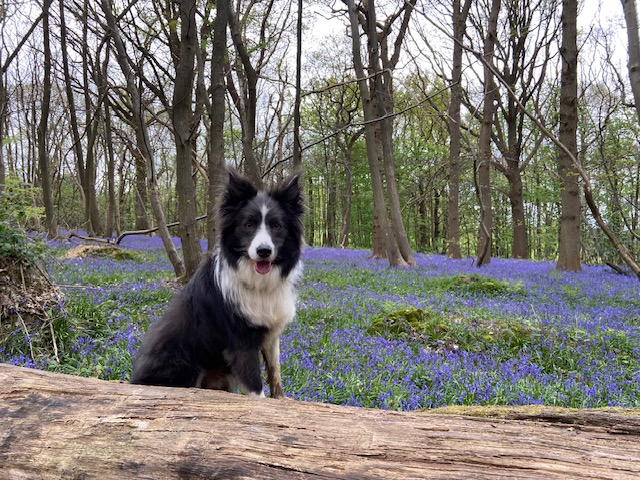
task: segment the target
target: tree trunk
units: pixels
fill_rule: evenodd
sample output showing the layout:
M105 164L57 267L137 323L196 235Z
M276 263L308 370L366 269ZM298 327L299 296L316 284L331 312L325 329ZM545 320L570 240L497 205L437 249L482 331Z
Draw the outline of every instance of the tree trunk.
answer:
M336 247L336 220L337 214L338 194L337 192L335 166L332 159L330 166L328 164L326 180L327 199L324 226L325 225L323 245L329 247Z
M508 180L509 187L508 196L510 200L513 231L513 239L511 257L519 259L529 259L529 248L524 206L523 199L523 190L522 179L518 160L506 159L507 165L506 176Z
M528 156L524 158L524 147L527 136L524 132L525 118L526 114L517 107L517 102L527 105L532 102L531 110L536 110L545 80L546 67L551 58L550 47L556 40L554 34L556 23L554 15L557 0L545 3L549 12L536 12L541 10L543 3L531 2L525 6L510 1L506 7L507 22L503 27L503 45L495 49L504 53L504 66L497 75L502 84L507 85L518 97L500 95L498 99L502 120L498 124L505 127L497 127L495 138L496 145L503 155L503 162L495 164L505 176L509 185L508 195L510 200L513 232L511 257L524 259L529 257L529 242L524 210L522 178L522 171L539 148L542 137L538 137L530 148ZM533 24L538 15L542 15L536 30Z
M472 417L476 411L471 407L459 414L436 414L428 412L394 412L279 399L259 399L212 390L141 386L52 373L0 364L0 409L4 419L0 425L2 474L9 479L324 479L639 479L639 416L593 411L560 413L548 408L497 409L499 418Z
M418 250L424 252L427 250L429 243L429 230L430 221L428 217L428 209L426 201L427 197L427 184L425 175L421 174L418 178L418 224L416 236L417 238Z
M8 106L9 101L6 86L6 74L9 67L20 51L22 47L28 40L42 19L44 14L42 12L32 23L30 27L18 42L14 50L4 60L1 54L5 52L0 52L0 193L3 191L6 179L4 150L5 136L7 131ZM5 23L7 12L5 8L0 8L0 22Z
M258 73L252 64L240 30L238 12L230 8L228 20L232 40L237 53L241 60L242 69L237 72L241 83L240 94L234 90L230 91L238 112L242 131L242 144L245 161L245 173L259 188L263 183L254 148L256 125L257 89ZM229 80L227 89L233 89L233 81Z
M109 86L107 80L107 75L110 57L110 50L107 46L105 50L105 57L101 67L96 66L95 73L99 95L104 98L103 109L104 116L103 135L107 180L106 211L104 236L109 239L114 233L119 234L120 230L118 223L118 219L119 203L116 196L115 186L116 168L116 162L114 150L113 134L112 129L110 100L108 94ZM95 62L98 64L98 57Z
M372 234L372 253L371 258L376 259L384 259L388 258L388 236L392 236L389 226L389 220L385 203L384 195L382 195L382 206L377 207L376 198L373 194L374 205L373 211ZM366 151L370 173L375 164L378 173L376 182L382 183L384 176L382 169L381 160L378 147L379 143L378 137L379 135L377 127L373 125L372 129L373 143L372 151L376 156L372 162L369 162L369 154L367 151L367 132L365 132ZM375 181L370 174L370 178L373 186ZM384 192L382 185L379 188ZM371 109L370 104L366 107ZM365 105L362 110L365 112ZM373 113L369 114L374 117Z
M303 12L303 0L298 0L297 5L296 38L296 67L295 90L295 95L293 119L294 124L293 141L293 169L299 172L302 168L302 149L300 137L300 130L301 120L300 116L301 94L302 46L303 28L302 24Z
M135 166L135 226L137 230L142 230L150 228L147 210L148 201L147 180L147 176L145 159L143 158L134 146L132 146L133 161Z
M225 108L225 77L224 68L227 51L227 29L229 6L229 0L216 0L216 17L214 23L211 50L212 57L211 62L211 99L209 116L210 120L208 160L209 181L208 188L207 227L208 250L212 252L217 242L216 212L219 190L224 182L225 155L224 132Z
M385 93L378 98L379 112L379 116L382 117L388 116L380 123L381 128L383 161L385 176L385 184L387 188L387 196L389 203L389 207L392 231L399 249L403 262L393 265L416 265L406 231L403 222L399 196L398 185L396 177L396 171L392 148L392 133L393 131L392 120L387 114L384 104L389 103L384 100ZM377 89L385 89L382 83L376 82ZM370 0L369 5L371 10L375 0Z
M628 67L630 80L634 98L637 115L639 117L640 101L640 55L639 26L636 8L636 0L621 0L623 6L626 23L628 39Z
M448 109L447 127L450 139L448 161L449 168L448 177L448 223L447 232L448 240L447 253L448 257L461 260L459 216L459 192L461 139L460 132L461 102L463 91L461 83L462 71L462 57L463 49L462 44L465 34L467 18L472 0L465 0L461 9L461 0L453 0L453 49L451 97Z
M492 0L488 23L488 31L484 41L484 49L483 54L486 62L484 66L484 93L483 114L478 143L478 175L479 193L481 213L480 221L477 265L490 263L492 254L492 240L493 218L490 178L490 169L492 161L492 151L491 146L492 126L496 110L495 100L497 95L497 89L491 67L496 43L497 29L499 12L501 4L500 0Z
M196 222L196 189L192 173L194 160L193 140L199 119L192 107L194 87L194 66L198 43L196 23L196 0L180 0L178 5L180 32L175 44L172 41L172 46L175 70L175 77L172 106L172 119L176 151L176 191L178 202L179 233L182 245L185 271L184 280L189 279L200 265L202 251L200 245Z
M355 137L348 139L346 143L339 142L339 146L343 155L344 173L344 185L342 197L342 209L341 230L339 242L341 248L346 248L349 244L349 236L351 220L353 179L352 178L352 164L353 142L359 137Z
M49 23L51 0L44 0L43 5L43 52L44 56L43 73L43 95L41 107L41 116L38 125L37 139L38 147L38 161L45 214L45 223L48 237L51 239L57 238L58 234L56 215L53 201L52 184L50 169L50 162L47 144L47 135L50 110L51 90L51 56Z
M577 0L563 0L562 4L561 79L559 118L559 140L569 151L573 157L577 159L577 133L578 111L577 86ZM559 150L557 156L558 170L561 186L561 216L559 222L559 250L556 269L567 271L581 271L580 257L581 235L580 225L581 205L579 190L579 175L571 159L563 150Z
M560 154L564 155L565 159L570 161L572 167L581 178L583 182L583 188L586 201L594 219L617 251L622 259L632 270L638 277L641 275L639 265L631 254L605 222L602 217L598 206L594 200L592 193L592 186L588 176L581 166L576 154L571 151L569 147L560 140L560 135L557 137L548 129L544 125L539 118L532 113L522 104L517 96L508 84L500 76L496 76L506 88L507 92L515 101L516 105L556 146L559 150ZM565 99L571 103L573 97L575 105L576 103L576 71L574 75L575 87L575 96L569 96ZM567 125L564 126L560 119L560 133L563 129L567 129ZM484 65L491 67L491 63L489 63L481 56ZM563 98L563 83L564 79L562 70L562 81L561 98ZM576 150L576 134L571 140L575 143L574 147ZM574 52L576 55L576 35L574 41ZM572 9L576 13L576 1ZM576 22L574 22L574 30L576 34ZM565 51L562 52L562 62ZM574 114L576 120L576 105ZM579 214L580 212L580 201L579 203ZM569 124L566 120L565 124Z
M6 180L4 145L6 120L8 109L8 101L5 83L5 70L0 68L0 194L2 194ZM0 53L0 63L2 60L2 56ZM4 16L4 10L0 15Z
M316 197L314 194L314 180L312 176L308 176L308 191L307 198L309 199L309 203L308 207L309 211L309 215L307 216L308 224L306 230L306 235L307 241L310 245L314 245L315 241L315 227L316 211L316 207L313 201Z
M85 116L87 143L87 148L85 160L85 175L82 179L86 205L85 209L90 222L92 232L96 235L102 235L104 230L101 216L98 207L96 188L97 168L95 146L99 130L97 111L101 108L99 104L92 106L91 89L89 74L94 66L90 66L89 41L89 13L88 0L84 0L82 10L82 71L84 91ZM99 102L105 101L103 97Z
M97 139L98 129L98 124L94 120L93 125L87 126L86 131L87 141L86 162L84 170L83 187L85 203L85 208L89 221L91 231L96 235L103 235L103 227L97 203L96 184L96 171L97 167L95 157L95 144Z
M107 22L108 32L112 37L116 50L118 63L127 82L127 90L131 106L131 112L132 122L136 135L138 151L146 163L148 185L151 196L151 206L162 241L177 278L182 278L184 274L184 267L171 238L164 215L153 159L152 150L144 115L142 103L142 98L135 81L135 75L131 68L124 44L117 26L113 11L111 0L101 0L101 6Z
M89 234L93 236L93 228L91 225L91 220L90 213L87 209L87 205L86 194L84 190L86 176L85 171L84 157L80 135L73 91L69 66L67 40L67 30L65 16L65 2L59 2L60 40L60 47L66 97L67 99L71 131L71 138L77 171L77 175L81 189L81 194L83 201L85 225Z
M402 7L406 10L395 42L395 48L390 59L388 44L388 32L384 31L380 38L377 32L377 27L375 7L375 0L369 0L368 5L368 40L370 59L370 69L376 72L374 79L375 97L377 101L378 115L382 119L379 123L381 132L383 161L389 206L391 225L395 239L404 262L401 264L416 265L405 227L403 223L392 143L393 139L393 119L392 115L394 111L393 84L392 72L398 62L399 46L403 41L416 0L410 0ZM389 24L389 20L384 23Z
M435 250L438 249L438 240L440 236L441 231L440 208L440 204L441 194L438 189L434 188L433 191L433 198L432 221L432 228L431 232L432 236L432 246Z
M394 235L391 233L381 172L381 165L378 153L375 124L371 122L375 117L376 110L373 104L375 100L368 88L365 72L361 58L359 25L356 8L353 0L347 0L351 31L353 60L361 97L365 122L370 122L365 125L365 135L367 156L370 169L374 207L374 248L373 257L382 257L380 252L377 252L376 247L380 247L381 241L385 248L385 253L391 266L405 264Z
M112 138L111 110L107 99L104 106L104 114L105 120L104 129L106 153L107 173L107 209L104 235L109 239L115 233L120 234L120 228L117 221L117 213L119 209L119 204L117 200L115 189L115 164L116 164Z

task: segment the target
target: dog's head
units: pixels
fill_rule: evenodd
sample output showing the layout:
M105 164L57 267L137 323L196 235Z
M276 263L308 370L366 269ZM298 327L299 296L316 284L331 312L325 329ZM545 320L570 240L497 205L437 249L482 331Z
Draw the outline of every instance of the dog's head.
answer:
M302 194L299 183L300 175L295 174L268 191L259 191L249 179L230 169L228 182L219 207L220 248L222 253L232 266L237 267L239 262L244 259L252 263L256 273L260 275L270 274L273 266L278 266L282 275L286 276L298 262L303 242L302 216L304 211Z

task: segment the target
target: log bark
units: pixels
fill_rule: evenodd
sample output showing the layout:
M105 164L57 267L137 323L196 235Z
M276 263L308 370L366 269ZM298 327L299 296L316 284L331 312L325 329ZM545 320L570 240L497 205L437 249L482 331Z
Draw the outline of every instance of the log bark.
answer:
M620 416L613 422L581 422L573 423L571 417L538 414L533 421L412 412L401 413L287 400L259 399L215 391L133 385L65 375L0 364L0 478L153 479L249 478L306 479L327 478L516 479L639 479L639 417Z

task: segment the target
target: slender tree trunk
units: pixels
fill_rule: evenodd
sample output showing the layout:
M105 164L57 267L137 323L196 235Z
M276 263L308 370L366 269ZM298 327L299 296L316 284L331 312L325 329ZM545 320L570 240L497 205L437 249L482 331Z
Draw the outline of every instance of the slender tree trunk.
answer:
M50 161L46 143L50 110L51 90L51 55L49 22L51 0L44 0L43 5L43 18L42 22L43 32L43 52L44 56L43 73L43 95L41 107L41 116L38 125L37 139L38 147L38 160L42 190L43 200L45 211L45 221L48 237L52 239L58 236L56 215L53 201L52 186L52 181L50 171Z
M228 20L232 40L242 64L242 72L238 71L238 77L241 83L240 94L231 92L238 111L241 124L243 153L245 160L245 173L259 187L263 184L254 148L256 125L257 89L258 73L252 64L240 30L238 12L230 8ZM233 82L228 82L228 87L232 88Z
M4 145L6 119L8 107L8 102L5 85L5 72L0 68L0 193L3 192L6 179L5 160L4 162L5 157L4 152L5 152ZM0 61L2 60L2 56L0 54Z
M300 137L300 125L301 121L300 116L301 92L301 77L302 55L302 38L303 34L302 29L303 5L303 0L298 0L297 5L297 17L296 30L297 34L296 45L296 79L294 111L294 126L293 165L294 171L299 171L302 166L302 151Z
M144 114L140 92L136 83L135 73L132 71L126 49L119 32L113 12L113 7L110 0L101 0L101 6L107 22L108 28L116 49L117 59L127 83L127 91L130 98L132 122L136 135L138 151L145 161L148 173L147 177L151 196L151 202L152 210L158 226L158 230L169 259L173 266L176 277L180 278L184 277L184 267L171 238L166 222L160 196L153 159L152 150Z
M83 199L85 226L89 233L93 234L91 223L90 212L87 211L86 193L84 191L84 179L86 178L83 152L79 129L76 109L69 67L67 40L67 29L65 17L65 2L59 1L60 41L60 45L62 65L69 118L71 130L71 138L76 164L77 174L81 188L81 194Z
M479 187L479 198L481 210L479 232L479 238L477 254L479 264L486 264L491 261L492 251L492 240L493 218L490 176L490 164L489 157L491 153L488 154L487 149L482 146L488 137L481 135L479 138L479 149L479 160L477 172Z
M490 177L490 169L492 161L492 153L491 144L492 126L496 110L495 101L497 94L497 89L491 67L496 42L498 19L501 2L500 0L492 0L488 23L488 30L484 42L484 57L486 61L484 65L484 95L483 114L478 143L478 178L481 213L477 257L477 265L490 263L492 252L492 240L493 218Z
M577 0L563 0L562 4L561 77L561 82L559 116L559 140L569 151L573 157L577 159L577 131L578 115L577 80ZM562 149L557 153L558 171L561 184L561 215L559 223L559 249L556 270L581 271L580 257L581 235L580 223L581 211L581 203L579 189L579 174L571 159Z
M440 213L441 197L441 192L437 189L433 189L434 195L433 199L432 218L432 228L431 232L432 236L432 247L437 250L438 244L438 240L441 234L441 217Z
M330 164L326 181L327 187L327 201L325 225L325 231L323 245L333 247L336 245L336 237L335 233L336 219L336 209L338 201L337 194L335 169Z
M209 117L210 117L208 162L209 177L208 192L207 226L208 250L212 251L216 244L217 237L216 222L216 207L218 200L219 188L223 185L225 177L224 173L225 161L224 131L225 109L225 76L224 69L227 50L227 29L229 6L229 0L216 0L216 16L213 28L211 70L211 97Z
M427 184L425 175L420 175L418 179L418 193L419 197L418 202L418 217L417 238L418 250L425 252L428 247L429 241L429 227L430 221L428 217L427 194Z
M376 238L377 234L381 236L390 265L394 266L405 264L394 236L391 232L387 211L380 162L378 154L375 123L368 123L365 127L365 134L367 155L370 171L374 204L374 224L378 223L380 230L374 235L374 247L381 244ZM356 9L353 0L346 0L348 7L351 30L353 60L363 106L364 120L368 122L374 119L376 110L373 104L375 100L370 94L368 87L364 68L361 60L359 26ZM381 254L374 250L373 256L377 257Z
M520 161L522 150L518 138L518 122L516 113L518 110L511 99L508 99L507 151L503 152L505 162L505 166L502 170L508 182L508 196L510 203L512 222L512 243L511 258L524 259L529 258L529 250L527 228L525 217L523 197L523 186L520 165Z
M122 207L124 203L125 195L125 176L124 172L126 161L125 149L123 149L119 152L118 161L116 166L118 182L118 186L116 194L115 224L118 235L121 233L122 225Z
M636 8L636 0L621 0L623 6L626 23L628 39L628 67L630 80L637 112L637 116L639 116L640 102L640 51L639 26Z
M103 129L103 133L107 181L107 185L105 227L104 236L110 238L114 232L119 233L119 229L117 225L117 218L118 204L116 199L115 186L116 164L113 143L110 102L108 94L109 85L106 79L109 64L110 50L108 46L105 50L105 57L101 67L96 66L96 82L100 97L104 98L103 105L104 118Z
M404 5L405 11L391 58L389 54L387 31L380 38L377 31L375 0L369 0L368 5L368 41L370 57L370 70L374 70L378 73L374 78L375 95L377 100L378 114L383 120L379 123L381 131L383 161L392 231L404 262L408 265L416 265L403 221L392 146L393 138L393 119L391 115L394 111L393 82L392 72L398 62L399 46L404 37L416 0L410 0Z
M0 69L0 194L3 192L6 179L6 175L4 157L5 159L4 150L4 144L6 119L8 107L8 102L5 85L5 73L3 69ZM2 61L2 56L0 52L0 64ZM1 12L0 15L4 15L4 12Z
M519 259L525 259L529 258L529 250L527 230L527 226L525 220L525 213L523 201L523 190L522 179L518 164L518 160L506 159L508 164L506 174L509 186L508 196L510 200L513 230L513 239L511 257Z
M7 131L8 105L8 96L6 88L6 73L10 65L17 56L23 46L28 40L43 17L41 13L33 22L27 31L18 42L14 50L4 60L0 51L0 193L3 191L5 183L5 166L4 145L5 135ZM6 16L6 8L0 8L0 22L4 23ZM8 169L11 171L11 164Z
M351 215L353 181L352 178L352 167L351 163L352 149L353 144L347 143L342 150L344 162L344 188L342 198L342 213L341 230L339 243L342 248L348 247L349 243L349 238Z
M377 209L376 196L373 195L374 205L372 228L372 253L371 257L375 259L384 259L388 257L387 250L387 236L392 234L389 227L389 220L387 214L387 209L383 194L383 205ZM376 182L381 182L384 177L382 170L382 163L379 154L379 130L375 124L372 128L373 143L372 151L376 156L373 163L369 161L369 151L367 151L367 131L365 136L366 148L370 172L375 164L378 173ZM373 186L376 180L369 175ZM371 113L372 119L375 113ZM382 184L379 189L383 190ZM362 110L365 112L365 105ZM368 104L367 108L371 108Z
M89 41L88 4L89 0L84 0L83 5L82 18L84 19L82 30L82 72L84 89L86 126L87 136L87 148L85 162L85 176L82 180L84 184L83 189L85 193L86 209L91 226L91 230L97 235L103 235L103 224L98 207L96 189L97 165L95 154L95 146L99 129L97 120L98 116L94 115L91 96L90 94L91 88L89 80L89 74L91 70L89 63ZM100 110L100 105L95 106L96 111ZM94 120L90 122L88 119L92 118L93 116Z
M447 234L448 238L447 255L454 259L461 259L459 216L459 196L460 162L461 141L460 132L461 102L463 91L461 84L462 70L462 57L463 49L462 44L466 28L466 22L472 0L465 0L461 8L461 0L453 0L453 57L451 97L448 112L447 125L450 140L448 162L449 167L448 178L448 221Z
M105 131L104 130L106 149L107 177L107 210L105 226L105 237L111 237L115 231L117 235L120 230L117 224L117 218L118 204L116 199L115 186L115 157L112 138L111 109L107 98L104 105L104 113L105 121L104 125Z
M193 138L199 120L192 107L194 88L194 71L196 52L198 45L196 22L196 0L180 0L177 5L179 14L179 21L180 29L179 38L174 48L175 80L174 84L172 118L176 152L176 189L178 204L179 233L181 238L185 271L185 280L190 278L199 266L202 252L199 241L196 220L196 189L192 173L194 159L193 148Z
M307 196L309 200L309 206L308 204L309 214L307 217L308 221L307 232L307 241L311 244L309 245L314 245L315 241L315 231L316 213L316 209L312 199L315 199L314 192L314 181L312 176L308 176L308 192Z
M89 219L92 232L96 235L102 235L103 231L102 222L98 208L96 189L96 173L97 167L95 157L95 144L97 139L98 129L98 124L94 121L93 125L87 126L87 141L86 162L84 171L85 175L83 182L83 190L85 193L85 210L88 214ZM90 112L87 108L86 112Z
M132 146L132 152L135 171L135 179L134 183L135 187L135 222L136 230L146 230L150 228L149 220L147 210L149 197L147 187L147 171L145 159L140 154L136 147Z
M391 90L391 85L387 87L383 85L382 77L388 77L388 81L391 83L391 75L385 75L379 74L375 83L378 94L377 100L379 117L385 118L380 122L382 143L383 162L391 222L392 232L395 238L401 255L405 263L409 265L415 265L415 261L403 222L398 189L395 164L393 157L392 140L392 134L393 130L392 119L388 115L386 105L392 105L390 92ZM374 7L375 0L369 0L370 16ZM370 29L370 34L375 33L375 26L373 33Z
M521 4L517 2L507 2L506 9L507 20L502 28L504 32L504 40L497 50L505 53L504 67L499 71L496 78L504 85L508 85L511 91L516 93L518 84L518 101L527 105L531 100L536 105L545 81L546 66L552 56L549 51L554 39L550 32L557 25L553 18L557 0L546 2L549 12L539 12L541 24L534 28L532 24L537 15L535 9L542 9L542 3ZM505 176L509 185L508 195L510 200L512 223L512 246L511 257L516 258L529 258L529 244L527 227L525 221L521 170L528 164L528 159L523 159L524 129L524 114L517 106L517 99L509 95L505 96L501 95L498 99L501 120L497 128L496 143L504 159L504 163L494 163ZM534 142L529 157L533 156L540 144L541 137Z

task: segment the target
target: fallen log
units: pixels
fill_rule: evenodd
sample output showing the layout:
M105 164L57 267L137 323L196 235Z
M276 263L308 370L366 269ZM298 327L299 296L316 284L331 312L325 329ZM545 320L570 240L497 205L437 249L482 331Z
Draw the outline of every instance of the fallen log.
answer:
M141 386L64 375L0 364L0 478L152 479L165 478L201 479L230 478L301 479L331 478L514 479L639 479L639 418L622 416L610 425L571 424L568 419L518 420L414 412L400 413L289 400L257 399L217 391Z

